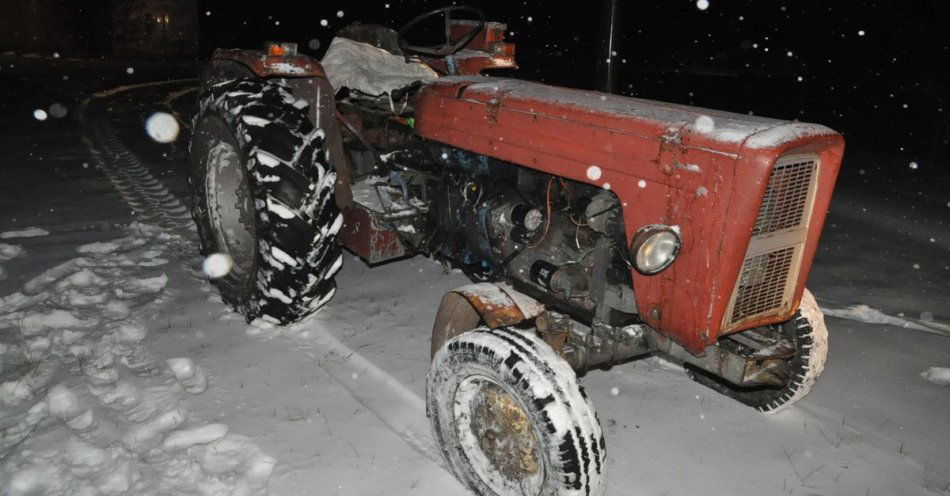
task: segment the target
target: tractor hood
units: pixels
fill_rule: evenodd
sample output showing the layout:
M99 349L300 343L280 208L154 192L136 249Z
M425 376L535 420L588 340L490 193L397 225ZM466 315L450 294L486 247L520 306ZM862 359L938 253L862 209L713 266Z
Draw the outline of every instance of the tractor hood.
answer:
M421 137L612 190L621 201L628 244L639 228L652 223L679 226L684 247L676 263L660 274L647 276L632 272L637 303L644 320L694 353L700 353L721 334L788 319L797 310L845 147L841 135L824 126L757 117L552 86L520 80L468 76L441 78L427 85L416 98L416 131ZM752 313L745 313L744 294L754 292L744 271L751 251L764 250L753 237L763 219L763 199L775 184L776 163L800 157L815 162L814 170L795 191L804 199L794 204L808 211L794 224L764 234L793 245L785 280L772 280L771 300L753 302ZM787 215L770 209L767 215ZM788 234L794 230L800 238Z

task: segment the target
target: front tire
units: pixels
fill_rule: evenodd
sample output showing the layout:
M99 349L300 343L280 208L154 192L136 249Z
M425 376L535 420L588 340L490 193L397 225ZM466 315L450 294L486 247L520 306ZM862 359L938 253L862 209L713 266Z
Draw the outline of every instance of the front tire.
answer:
M534 335L504 328L496 329L479 328L452 338L435 353L427 382L427 407L433 430L447 464L459 480L476 493L484 496L522 494L554 496L575 495L600 495L604 493L605 446L602 430L591 403L572 370L548 345Z
M295 99L289 88L278 80L239 79L210 86L202 93L191 146L193 210L203 255L222 254L218 259L231 260L230 272L211 280L219 287L223 301L250 320L258 318L274 323L291 324L315 312L332 297L335 291L334 277L342 262L336 235L343 221L332 192L336 176L324 150L324 133L311 124L307 116L307 101Z
M806 396L817 381L824 368L828 353L828 333L822 313L811 292L806 289L802 298L799 311L791 320L781 325L781 330L794 345L796 353L788 362L789 379L782 388L768 388L736 389L700 370L689 368L688 373L692 379L735 399L764 413L775 414L791 406Z

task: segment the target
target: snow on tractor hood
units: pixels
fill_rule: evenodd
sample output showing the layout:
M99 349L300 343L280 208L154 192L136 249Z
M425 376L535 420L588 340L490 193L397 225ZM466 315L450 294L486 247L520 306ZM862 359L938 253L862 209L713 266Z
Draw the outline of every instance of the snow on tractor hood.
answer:
M344 87L374 96L378 96L409 85L417 81L427 82L438 78L438 74L426 65L418 62L407 62L405 58L368 44L345 38L336 37L332 41L321 62L332 86L337 90Z

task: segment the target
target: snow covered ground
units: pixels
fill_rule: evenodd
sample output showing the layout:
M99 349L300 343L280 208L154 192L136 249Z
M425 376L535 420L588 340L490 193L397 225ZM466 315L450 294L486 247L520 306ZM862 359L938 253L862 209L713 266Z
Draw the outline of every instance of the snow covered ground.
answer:
M0 124L0 146L9 151L0 161L0 494L397 494L446 495L466 492L441 466L430 435L423 402L430 327L442 293L468 281L431 260L416 258L372 268L347 255L335 299L312 320L287 328L248 324L227 309L201 274L193 230L139 223L81 141L82 128L73 115L79 100L47 91L5 103L9 121ZM948 212L916 208L913 203L888 204L888 209L845 188L834 205L810 285L821 303L839 317L828 317L831 353L822 381L800 405L774 417L763 416L689 380L680 370L654 357L586 375L582 379L597 408L607 437L609 494L762 494L925 495L950 493L950 388L944 383L950 362L950 288ZM181 96L171 109L187 115L187 82L128 91L112 102L112 120L120 137L173 196L183 197L186 187L182 143L156 144L145 135L145 121L172 92ZM32 110L60 102L72 112L68 118L36 121Z

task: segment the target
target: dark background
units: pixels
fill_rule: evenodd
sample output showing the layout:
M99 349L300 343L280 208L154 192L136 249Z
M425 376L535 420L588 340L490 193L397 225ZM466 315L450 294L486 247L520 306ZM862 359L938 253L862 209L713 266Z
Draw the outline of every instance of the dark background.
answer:
M936 207L950 208L950 144L950 33L950 6L945 1L815 1L711 0L704 11L691 0L619 1L618 43L611 63L617 71L619 92L626 95L825 124L845 134L849 146L842 178L855 185L874 185L877 192L920 197ZM337 29L354 21L397 26L424 11L450 4L442 1L402 0L277 2L215 0L5 0L0 7L0 53L68 57L134 60L203 61L215 47L259 48L264 40L296 41L304 52L320 57ZM604 0L554 2L538 0L468 0L485 11L488 19L508 23L508 40L516 43L520 69L505 75L582 88L594 88L598 66L609 57L602 45Z

